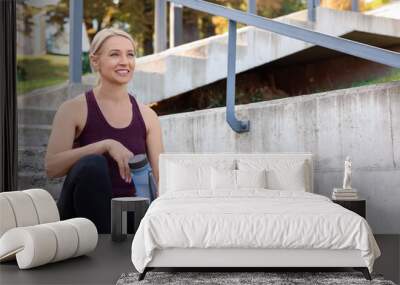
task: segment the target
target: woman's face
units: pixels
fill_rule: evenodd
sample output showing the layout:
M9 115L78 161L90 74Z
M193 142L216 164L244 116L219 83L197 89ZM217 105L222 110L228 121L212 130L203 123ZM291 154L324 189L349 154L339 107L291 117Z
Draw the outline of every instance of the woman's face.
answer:
M98 54L97 68L100 74L101 78L115 84L126 84L132 79L133 73L135 66L135 52L132 44L130 40L124 37L120 36L113 36L105 40Z

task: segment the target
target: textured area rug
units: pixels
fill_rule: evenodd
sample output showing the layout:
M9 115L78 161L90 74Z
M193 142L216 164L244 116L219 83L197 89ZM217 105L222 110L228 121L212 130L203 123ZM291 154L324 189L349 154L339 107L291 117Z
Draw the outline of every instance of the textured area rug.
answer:
M149 271L146 275L144 280L138 281L139 273L134 273L122 274L116 285L151 284L155 284L159 285L168 284L174 285L197 284L211 284L215 285L220 284L226 285L241 284L293 285L302 284L353 285L353 284L396 285L392 281L384 280L381 275L372 275L373 281L366 280L360 272L159 272Z

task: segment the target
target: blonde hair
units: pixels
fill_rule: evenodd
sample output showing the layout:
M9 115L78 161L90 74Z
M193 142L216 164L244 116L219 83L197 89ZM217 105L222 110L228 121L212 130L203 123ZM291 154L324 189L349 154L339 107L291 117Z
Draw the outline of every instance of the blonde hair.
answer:
M120 29L116 28L104 28L97 33L93 39L93 40L90 45L89 52L90 64L92 71L96 73L96 74L98 78L97 83L98 85L101 79L97 72L99 70L96 70L92 64L92 57L96 55L101 49L104 42L109 38L115 36L121 36L126 38L131 41L134 50L135 56L136 54L137 47L136 43L130 34Z

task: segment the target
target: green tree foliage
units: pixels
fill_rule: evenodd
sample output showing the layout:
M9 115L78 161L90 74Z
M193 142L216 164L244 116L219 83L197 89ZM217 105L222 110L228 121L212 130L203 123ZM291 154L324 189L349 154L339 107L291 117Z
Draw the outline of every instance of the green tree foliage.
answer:
M84 0L84 20L88 33L89 39L92 40L97 31L105 27L116 26L128 32L134 36L138 44L142 54L147 54L152 52L152 41L154 14L154 0L120 0L117 4L110 0ZM60 27L59 33L63 30L63 25L66 21L69 15L69 0L61 0L59 4L53 7L48 10L49 22L58 24ZM93 24L97 22L97 27Z
M83 12L84 21L89 33L89 37L95 33L90 31L94 28L93 25L94 21L98 22L100 28L103 28L104 23L103 22L112 7L114 6L112 0L103 0L99 1L93 0L84 0L83 3L84 3ZM47 13L49 17L49 22L57 24L60 26L59 33L63 31L63 26L66 22L69 15L69 0L61 0L58 4L49 8Z
M340 10L351 10L352 1L350 0L321 0L321 6L333 9ZM378 8L379 7L384 4L391 2L390 0L358 0L359 7L360 11L365 11Z
M31 35L33 23L33 16L41 10L29 5L26 2L22 1L18 1L16 6L17 10L16 16L17 18L17 23L16 27L18 33L21 33L27 36Z
M127 31L134 35L135 39L139 46L139 54L149 54L153 52L153 48L152 43L154 27L154 0L120 0L119 4L116 7L115 13L112 14L111 22L116 23L122 28L124 24L122 23L127 23Z
M296 0L257 0L257 6L258 14L265 17L269 18L273 18L281 16L301 10L306 8L306 1Z

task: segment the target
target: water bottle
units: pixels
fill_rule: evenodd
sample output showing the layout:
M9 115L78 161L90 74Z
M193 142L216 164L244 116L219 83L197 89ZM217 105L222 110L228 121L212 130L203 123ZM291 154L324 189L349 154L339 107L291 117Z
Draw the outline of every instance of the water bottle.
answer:
M151 203L156 197L157 187L152 171L152 169L148 161L146 154L138 154L128 161L128 163L130 168L132 180L131 182L134 186L136 190L136 196L141 197L148 198Z

